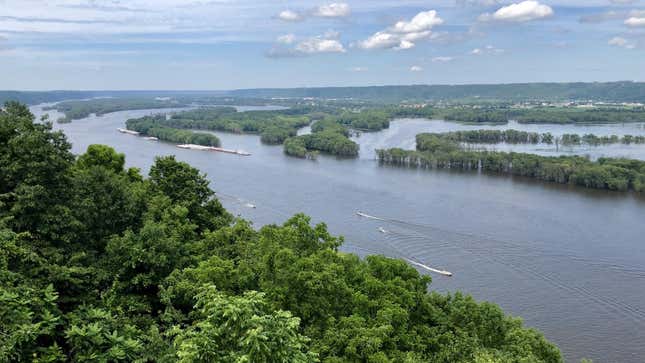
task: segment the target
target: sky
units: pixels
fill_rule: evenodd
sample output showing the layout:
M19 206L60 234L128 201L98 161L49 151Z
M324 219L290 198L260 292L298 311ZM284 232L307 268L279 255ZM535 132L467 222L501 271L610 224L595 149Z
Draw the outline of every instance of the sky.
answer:
M355 0L339 1L311 0L293 1L243 0L0 0L0 89L25 90L219 90L270 87L356 86L406 84L447 84L645 80L645 0Z

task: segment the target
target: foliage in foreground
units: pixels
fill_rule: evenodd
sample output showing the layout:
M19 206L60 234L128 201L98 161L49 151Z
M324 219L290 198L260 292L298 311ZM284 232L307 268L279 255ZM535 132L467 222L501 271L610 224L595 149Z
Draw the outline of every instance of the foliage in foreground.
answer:
M12 102L0 114L0 361L15 362L317 362L562 362L558 349L535 330L524 328L520 320L506 316L492 303L478 303L465 294L443 295L427 291L430 280L402 261L373 255L363 260L354 255L337 252L344 239L330 235L323 223L312 227L308 217L298 214L282 225L269 225L255 231L247 221L233 218L216 199L203 174L172 157L157 158L145 180L136 169L125 169L123 155L104 145L91 145L86 153L75 159L63 134L51 131L51 124L36 123L26 107Z

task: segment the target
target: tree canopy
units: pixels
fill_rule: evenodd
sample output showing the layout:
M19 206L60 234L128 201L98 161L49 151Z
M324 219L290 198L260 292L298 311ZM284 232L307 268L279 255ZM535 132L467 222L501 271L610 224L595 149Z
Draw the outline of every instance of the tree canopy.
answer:
M520 320L506 315L495 304L478 302L463 293L441 294L428 290L431 280L401 260L372 255L364 259L338 251L344 240L329 233L325 224L312 225L310 218L299 213L281 225L268 225L256 230L245 220L233 217L221 206L203 173L171 156L156 159L146 179L137 169L126 169L124 157L108 146L94 145L75 158L63 134L52 131L50 123L36 122L25 106L10 103L0 113L0 336L0 361L13 362L330 362L562 362L559 350L536 330L525 328Z

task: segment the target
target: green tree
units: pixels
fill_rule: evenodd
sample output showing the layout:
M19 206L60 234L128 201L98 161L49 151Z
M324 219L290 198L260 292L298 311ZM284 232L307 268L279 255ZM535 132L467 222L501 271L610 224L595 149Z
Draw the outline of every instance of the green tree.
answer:
M262 293L248 292L241 296L227 296L220 292L213 286L205 286L197 296L197 308L199 317L194 325L178 333L174 341L179 362L247 362L268 363L289 362L300 363L317 361L316 355L307 350L308 339L298 333L299 319L284 311L271 311Z
M214 196L214 192L210 189L208 180L196 169L186 163L177 161L174 156L158 157L150 171L150 182L154 191L160 192L169 197L171 201L188 208L188 217L196 223L200 229L206 229L215 230L231 222L231 217L228 213Z
M54 241L64 240L68 235L68 228L72 222L70 211L66 203L70 196L69 186L70 182L69 170L72 165L74 158L70 151L71 146L61 132L53 132L51 122L34 123L34 117L26 106L10 101L0 113L0 217L10 217L9 224L18 231L28 231Z

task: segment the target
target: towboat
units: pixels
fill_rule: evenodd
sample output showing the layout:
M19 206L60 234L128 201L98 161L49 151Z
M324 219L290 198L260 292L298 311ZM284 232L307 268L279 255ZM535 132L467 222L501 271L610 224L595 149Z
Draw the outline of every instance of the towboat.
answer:
M239 150L224 149L219 147L207 146L192 144L181 144L176 146L179 148L195 150L206 151L213 151L226 153L239 155L244 156L250 156L251 154L247 152Z
M141 133L134 131L123 128L117 128L117 132L118 131L125 134L133 135L137 136Z

